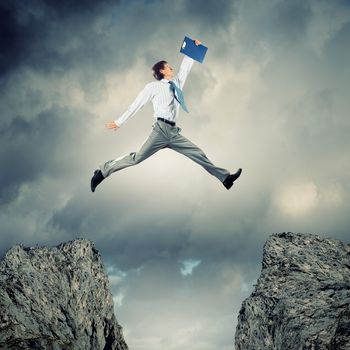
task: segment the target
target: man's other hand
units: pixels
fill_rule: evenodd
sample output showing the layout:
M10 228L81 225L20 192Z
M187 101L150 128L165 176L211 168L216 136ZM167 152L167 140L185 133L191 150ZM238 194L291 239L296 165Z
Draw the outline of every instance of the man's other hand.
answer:
M197 46L201 44L201 41L200 41L196 39L195 40L195 45L197 45Z
M120 128L119 127L114 121L110 121L112 122L108 122L105 124L107 129L113 130L115 131Z

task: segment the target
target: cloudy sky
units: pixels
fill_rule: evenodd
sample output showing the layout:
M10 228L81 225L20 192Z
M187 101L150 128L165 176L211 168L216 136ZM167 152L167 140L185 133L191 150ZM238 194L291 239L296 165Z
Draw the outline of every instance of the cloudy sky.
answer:
M315 233L349 242L350 206L350 130L349 107L350 75L350 3L345 0L245 1L205 0L91 1L18 0L0 2L0 151L1 173L0 201L1 255L16 242L26 245L54 245L78 237L92 239L103 258L110 278L117 317L123 328L127 344L134 350L224 350L233 349L236 320L242 301L249 295L260 272L263 245L270 233L287 231ZM151 131L153 106L148 104L117 132L108 131L104 125L122 114L145 85L152 80L151 66L163 58L177 70L183 57L179 50L184 35L201 40L209 49L203 65L195 61L184 89L190 114L180 114L178 121L183 134L199 146L216 165L235 171L239 167L243 167L243 175L229 191L215 178L184 156L165 149L138 165L115 173L98 187L95 193L90 192L90 178L98 164L137 150Z

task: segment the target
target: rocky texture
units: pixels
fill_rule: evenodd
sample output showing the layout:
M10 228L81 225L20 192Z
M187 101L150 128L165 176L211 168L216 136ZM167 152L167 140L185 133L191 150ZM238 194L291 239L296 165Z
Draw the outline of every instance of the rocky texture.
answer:
M271 235L264 246L262 267L262 271L252 294L244 301L238 317L238 322L235 338L236 350L304 350L308 349L321 350L325 349L334 350L350 349L350 245L345 244L338 240L321 238L317 235L305 234L282 233Z
M102 264L100 255L91 241L78 239L50 248L46 247L28 248L18 245L11 248L5 255L0 264L0 349L67 349L76 350L81 349L106 350L111 349L124 350L128 349L122 335L121 329L116 320L113 309L113 302L109 287L109 283Z

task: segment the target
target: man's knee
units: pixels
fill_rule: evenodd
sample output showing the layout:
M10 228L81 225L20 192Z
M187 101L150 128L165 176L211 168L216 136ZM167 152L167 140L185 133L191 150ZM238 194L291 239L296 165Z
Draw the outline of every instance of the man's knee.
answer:
M134 166L135 165L139 163L144 159L143 154L138 153L134 152L130 153L130 154L132 161Z
M130 158L132 165L138 164L137 163L137 157L138 159L137 154L136 152L131 152L130 154Z

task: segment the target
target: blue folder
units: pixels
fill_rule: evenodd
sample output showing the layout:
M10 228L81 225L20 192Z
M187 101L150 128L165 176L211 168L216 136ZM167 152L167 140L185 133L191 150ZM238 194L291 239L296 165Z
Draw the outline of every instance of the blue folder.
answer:
M201 63L203 62L205 56L208 49L208 48L201 44L197 46L194 40L186 36L185 37L181 46L180 52L184 54Z

